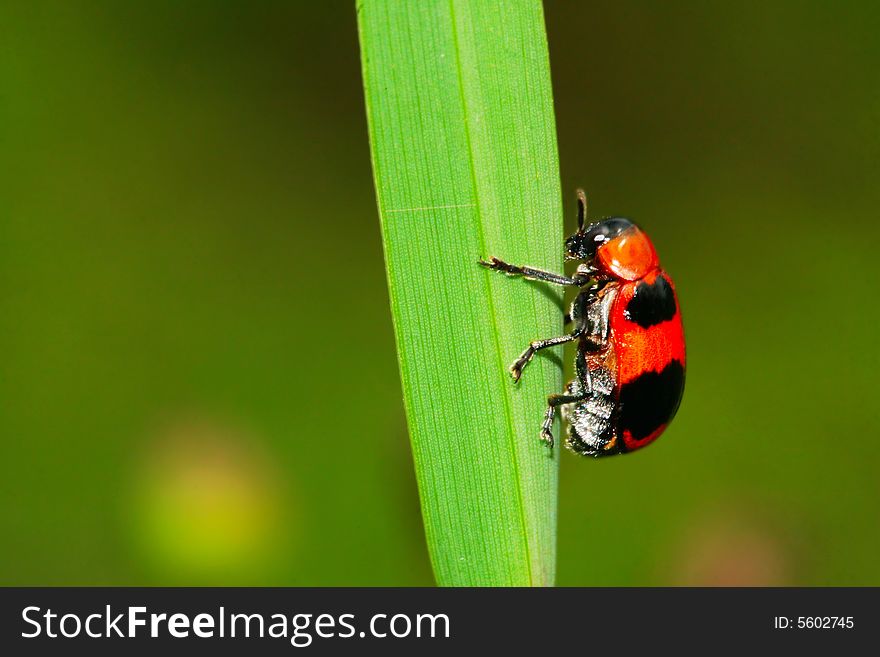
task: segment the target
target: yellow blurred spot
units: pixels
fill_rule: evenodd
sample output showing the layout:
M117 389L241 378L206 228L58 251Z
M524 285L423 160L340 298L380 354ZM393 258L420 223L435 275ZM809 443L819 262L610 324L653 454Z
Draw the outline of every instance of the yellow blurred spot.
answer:
M278 552L277 540L280 534L280 498L276 484L278 478L252 435L225 426L203 421L186 421L175 424L158 434L149 446L137 492L136 532L141 537L146 556L162 574L173 578L172 582L231 584L252 579L269 571Z

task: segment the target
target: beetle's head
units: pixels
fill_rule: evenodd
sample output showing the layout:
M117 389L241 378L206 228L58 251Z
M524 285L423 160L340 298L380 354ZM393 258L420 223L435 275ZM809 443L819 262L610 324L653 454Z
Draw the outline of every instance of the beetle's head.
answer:
M581 261L598 274L606 277L627 280L638 280L658 266L657 254L648 236L634 223L628 219L620 217L607 218L585 226L586 208L586 198L583 190L578 190L578 231L566 239L566 259Z

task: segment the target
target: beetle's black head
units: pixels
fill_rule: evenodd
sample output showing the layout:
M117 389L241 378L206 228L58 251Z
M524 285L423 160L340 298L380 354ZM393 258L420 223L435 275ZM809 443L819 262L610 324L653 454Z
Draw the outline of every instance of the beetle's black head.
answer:
M595 257L598 248L634 226L632 222L626 218L614 217L591 224L585 228L580 229L566 240L566 260L591 260Z
M587 210L585 193L578 189L578 231L566 239L566 252L565 256L567 260L574 260L591 261L596 255L597 249L608 241L617 237L625 231L634 226L633 222L625 218L617 217L609 218L584 226Z

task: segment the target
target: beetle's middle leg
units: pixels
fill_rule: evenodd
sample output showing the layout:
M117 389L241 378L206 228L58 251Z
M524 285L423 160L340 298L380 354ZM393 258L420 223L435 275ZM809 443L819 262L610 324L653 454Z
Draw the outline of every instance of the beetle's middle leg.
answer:
M523 370L527 364L531 361L537 351L546 348L573 341L577 339L581 336L583 329L579 328L571 333L566 335L547 339L534 341L526 348L515 362L510 366L509 370L515 381L519 381Z

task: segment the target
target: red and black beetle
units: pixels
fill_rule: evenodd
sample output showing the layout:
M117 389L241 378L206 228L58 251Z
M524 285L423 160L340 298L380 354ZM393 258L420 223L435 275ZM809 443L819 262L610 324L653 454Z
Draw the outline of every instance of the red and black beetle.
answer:
M564 394L551 394L540 435L552 448L553 438L551 431L556 408L560 406L569 431L565 446L579 454L598 457L628 452L648 445L661 434L677 412L682 397L685 377L685 346L681 316L672 280L660 267L655 248L646 234L631 220L614 216L585 226L586 196L578 189L578 231L566 240L566 259L580 262L573 277L510 264L493 257L479 263L490 269L525 278L581 288L567 318L575 327L568 335L532 342L509 369L515 381L539 349L577 340L576 378L569 383Z

